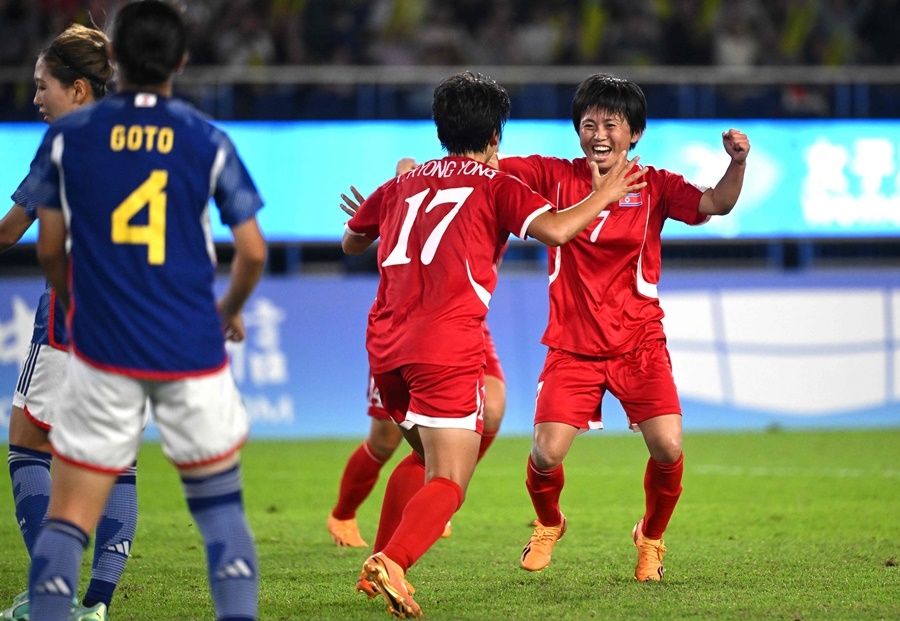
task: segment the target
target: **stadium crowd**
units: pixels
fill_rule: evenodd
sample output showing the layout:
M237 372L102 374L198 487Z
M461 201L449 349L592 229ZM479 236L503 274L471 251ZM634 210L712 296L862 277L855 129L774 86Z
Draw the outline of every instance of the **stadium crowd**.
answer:
M190 71L206 67L355 66L528 66L643 67L669 66L745 68L791 66L872 66L897 64L900 57L900 3L893 0L540 0L264 0L181 0L190 31ZM336 84L227 85L209 86L178 80L175 92L217 119L260 119L427 118L432 86L396 87L379 93ZM814 84L695 89L686 108L684 94L677 87L644 81L652 116L660 118L762 117L897 116L897 88L881 84L862 98ZM0 0L0 68L25 69L54 36L72 22L95 25L107 31L125 0ZM572 86L538 84L508 86L517 118L555 118L569 108ZM0 118L12 121L34 121L33 86L29 78L0 81ZM859 109L848 109L846 102L865 102Z
M498 0L454 0L193 0L184 3L191 30L191 65L234 65L357 64L361 65L482 64L726 65L730 66L892 64L900 60L900 4L892 0ZM0 66L28 66L40 49L69 23L94 21L105 30L124 0L3 0L0 4Z

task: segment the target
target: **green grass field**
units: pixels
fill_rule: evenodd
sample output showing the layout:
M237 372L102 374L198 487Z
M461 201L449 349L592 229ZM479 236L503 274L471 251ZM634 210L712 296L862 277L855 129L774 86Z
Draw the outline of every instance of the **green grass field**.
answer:
M666 582L659 584L637 584L632 577L636 555L630 540L631 528L642 512L642 478L647 453L639 435L593 434L578 438L566 462L567 485L562 500L570 530L557 546L552 565L539 574L520 570L517 556L529 536L533 514L524 485L528 438L499 438L478 468L465 504L453 520L453 537L438 542L407 575L418 591L416 598L428 619L556 619L875 620L900 619L900 430L857 431L688 434L685 439L686 469L683 496L667 533ZM261 569L260 618L264 620L387 620L385 603L352 592L358 572L368 550L335 548L325 527L343 465L357 441L251 442L243 452L246 508L258 543ZM133 553L110 612L113 621L213 619L201 541L183 501L176 473L165 461L157 444L144 447L138 465L140 517ZM8 477L0 475L0 601L3 605L25 586L28 559L15 522ZM365 538L373 541L387 469L358 516ZM87 580L88 555L81 576Z

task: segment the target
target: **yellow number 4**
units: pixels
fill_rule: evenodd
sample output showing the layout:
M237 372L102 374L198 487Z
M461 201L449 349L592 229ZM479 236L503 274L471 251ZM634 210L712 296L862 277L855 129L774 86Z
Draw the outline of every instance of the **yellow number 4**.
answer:
M165 261L166 195L165 191L168 175L166 170L154 170L148 179L130 194L112 213L112 243L148 245L148 262L152 265L162 265ZM149 206L147 225L134 225L129 222L145 205Z

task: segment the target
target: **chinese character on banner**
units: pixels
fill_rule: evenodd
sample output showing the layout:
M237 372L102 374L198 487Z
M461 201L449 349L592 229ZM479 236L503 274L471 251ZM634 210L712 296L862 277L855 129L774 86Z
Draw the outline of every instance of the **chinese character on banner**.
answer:
M21 363L27 354L33 330L35 309L27 304L21 297L14 295L11 301L12 317L7 321L0 321L0 364Z
M242 345L229 347L233 373L238 384L249 378L253 385L286 384L288 379L287 358L281 346L280 324L285 320L285 312L266 298L257 298L244 314L244 323L247 333L247 339Z

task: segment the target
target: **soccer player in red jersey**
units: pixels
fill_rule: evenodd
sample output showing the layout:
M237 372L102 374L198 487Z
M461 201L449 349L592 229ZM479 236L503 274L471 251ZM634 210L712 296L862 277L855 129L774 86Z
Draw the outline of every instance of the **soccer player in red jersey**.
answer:
M683 467L681 409L672 374L657 292L661 269L661 232L667 217L697 226L712 216L729 214L741 191L750 144L745 134L732 128L722 134L724 148L732 160L715 188L701 188L670 171L646 167L646 187L617 199L567 245L549 250L550 316L542 341L549 349L538 383L533 444L528 463L526 485L537 514L536 529L521 555L521 566L535 572L547 567L555 543L565 533L567 524L558 502L564 485L563 461L576 435L590 428L601 428L601 399L607 390L621 402L632 429L642 433L650 454L644 476L645 512L632 531L639 558L634 578L641 581L662 579L663 536L681 492ZM646 128L646 100L640 87L632 82L600 73L583 80L573 98L572 118L585 158L570 160L539 156L499 157L499 169L514 174L533 189L562 205L570 205L590 194L593 166L606 173L616 163L615 154L634 148Z
M446 78L435 90L432 109L439 140L449 156L428 162L383 184L365 200L347 224L342 243L345 253L359 254L378 238L379 289L369 316L366 341L371 369L384 405L425 467L426 483L404 498L407 458L394 469L385 494L375 553L364 562L360 577L385 598L391 613L401 617L423 615L404 574L440 537L447 522L463 502L465 491L475 468L483 425L485 346L482 327L497 278L496 261L511 232L522 238L531 236L548 245L562 245L591 223L607 205L643 188L643 170L633 171L635 160L627 161L624 150L614 157L615 163L604 176L594 163L590 166L592 189L569 209L553 213L549 202L513 176L487 165L495 154L509 110L508 92L487 77L465 72Z
M369 434L349 458L341 477L337 502L328 517L327 527L336 545L351 547L368 547L367 543L361 535L356 517L357 510L369 495L377 482L382 467L391 458L403 439L401 432L383 406L378 389L370 372L367 392L368 408L367 413L371 420ZM506 387L503 370L490 332L485 322L484 329L486 364L485 373L485 388L484 421L478 454L478 461L482 458L498 434L505 411ZM364 197L356 192L356 201L345 196L344 210L352 217ZM410 158L403 158L397 163L396 174L400 175L413 169L416 163ZM420 479L423 486L425 481L424 463L419 459L409 456L421 470L421 476L411 475L410 482ZM449 521L441 537L450 537L452 530Z

